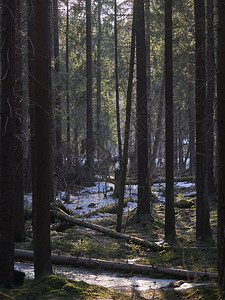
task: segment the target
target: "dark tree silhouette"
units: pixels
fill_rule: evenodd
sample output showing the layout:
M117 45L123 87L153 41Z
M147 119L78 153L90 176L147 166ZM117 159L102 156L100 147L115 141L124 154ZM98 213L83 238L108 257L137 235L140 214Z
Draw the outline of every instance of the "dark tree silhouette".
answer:
M224 186L225 178L225 119L224 120L225 112L225 101L224 103L225 95L225 35L225 8L223 0L218 0L218 60L217 87L217 109L218 131L218 146L219 150L218 159L219 159L218 166L218 235L217 239L218 247L218 283L220 288L224 291L225 289L225 184Z
M33 228L34 250L34 261L35 277L37 278L52 273L50 238L50 206L52 187L50 135L51 125L51 112L50 89L50 56L49 33L50 28L49 17L49 9L50 1L46 0L34 0L34 51L35 55L34 60L34 77L35 105L32 116L34 119L34 144L32 148L33 152L32 166L33 174Z
M1 66L1 135L0 139L1 144L0 161L0 285L6 288L11 288L13 283L14 261L14 238L13 215L14 182L14 175L15 161L14 157L15 145L15 23L16 1L10 0L11 1L5 0L2 3L2 13L1 36L2 45Z
M207 159L205 143L206 135L205 129L206 119L206 109L205 111L206 103L206 52L205 29L205 0L194 0L195 12L195 30L196 50L195 85L196 118L196 187L197 197L196 220L196 239L203 244L212 244L212 238L209 220L209 205L208 196L207 173Z
M23 146L24 139L23 126L24 112L23 89L23 81L22 58L22 50L21 19L21 0L16 0L16 30L15 34L16 38L15 67L15 89L16 93L15 112L16 131L15 150L15 178L14 201L14 235L15 241L19 242L24 241L25 237L25 230L24 207L24 170L23 163L24 165L23 157L24 157L23 153L24 145Z

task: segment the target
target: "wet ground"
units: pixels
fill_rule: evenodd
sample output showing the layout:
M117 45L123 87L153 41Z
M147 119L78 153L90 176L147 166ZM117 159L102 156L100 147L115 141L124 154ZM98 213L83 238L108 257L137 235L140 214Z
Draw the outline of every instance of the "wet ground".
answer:
M152 290L168 287L170 283L171 283L177 280L165 279L161 279L151 278L146 276L136 275L126 275L116 272L107 272L99 270L93 270L80 268L76 268L65 266L53 266L53 270L55 274L60 274L64 276L69 279L77 281L83 281L89 284L93 284L98 285L122 292L134 290L139 292L143 291ZM15 269L25 272L27 278L34 278L34 269L33 265L25 263L15 263ZM178 290L189 288L197 284L185 282L179 286L179 287L174 288Z

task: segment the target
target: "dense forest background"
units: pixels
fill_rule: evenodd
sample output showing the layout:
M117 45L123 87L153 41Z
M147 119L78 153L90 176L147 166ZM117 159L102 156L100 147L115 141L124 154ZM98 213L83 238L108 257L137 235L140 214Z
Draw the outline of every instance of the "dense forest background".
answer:
M174 204L174 182L185 179L196 183L196 240L198 245L206 247L218 246L219 285L223 290L225 286L224 235L224 127L224 47L225 37L223 20L224 10L223 1L203 0L187 1L173 0L135 0L57 1L17 0L11 1L1 0L1 145L0 238L0 282L10 288L13 280L13 261L14 241L25 241L24 214L24 194L32 192L34 255L35 277L52 273L50 235L50 203L54 202L58 191L65 191L69 202L69 195L81 187L94 185L95 181L101 179L115 182L115 195L118 199L116 231L121 232L124 200L124 187L128 179L138 185L138 202L136 216L137 223L145 224L153 222L151 185L156 181L165 181L165 241L172 245L177 244ZM212 205L219 207L217 242L213 239L210 226L210 209Z

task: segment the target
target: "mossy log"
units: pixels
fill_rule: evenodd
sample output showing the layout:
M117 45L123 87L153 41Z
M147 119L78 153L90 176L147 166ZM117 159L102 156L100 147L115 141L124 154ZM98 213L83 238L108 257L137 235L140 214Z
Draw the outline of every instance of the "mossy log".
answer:
M130 273L136 273L148 275L153 276L159 274L162 276L173 277L171 278L190 280L194 280L198 277L201 277L205 279L213 279L217 278L217 274L215 273L202 272L192 271L180 269L173 269L161 267L133 264L118 262L108 261L96 259L91 259L76 257L52 254L52 263L58 265L67 265L75 267L81 267L94 269L98 269L118 271L122 271ZM15 249L14 255L15 259L22 259L28 261L33 261L33 251L23 250L19 249Z
M100 226L96 224L90 223L80 219L70 216L58 208L56 206L55 208L51 210L51 213L56 217L64 221L66 221L72 224L91 229L102 233L113 238L126 240L127 242L131 242L137 245L144 246L142 247L147 247L155 251L164 249L163 248L163 247L156 244L156 243L145 240L125 234Z

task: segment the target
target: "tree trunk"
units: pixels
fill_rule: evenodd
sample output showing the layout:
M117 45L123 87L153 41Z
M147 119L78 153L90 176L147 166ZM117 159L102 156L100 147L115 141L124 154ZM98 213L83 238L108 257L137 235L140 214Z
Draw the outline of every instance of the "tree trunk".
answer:
M52 254L52 263L58 265L67 265L75 267L81 267L85 268L98 269L118 271L122 271L132 273L146 274L150 273L150 277L154 274L160 273L161 276L163 274L168 276L172 276L172 278L188 280L195 280L197 276L209 279L217 279L217 273L212 273L192 271L180 269L174 269L159 267L152 265L151 266L145 265L133 264L118 262L108 261L96 259L91 259L75 257L60 255L56 254ZM15 258L22 259L29 261L33 261L33 252L27 250L15 249Z
M14 181L15 159L14 155L15 147L15 25L16 5L16 1L10 0L2 0L2 15L1 40L5 42L2 43L1 56L1 118L1 132L0 175L0 256L0 286L7 288L11 288L13 283L14 263L14 230L13 223Z
M102 81L102 29L101 18L102 4L102 0L98 0L98 30L97 49L97 109L96 113L97 117L97 133L96 131L97 139L97 145L102 146L103 144L102 137L103 139L102 132L102 118L101 114L102 90L102 85L101 87Z
M206 142L207 168L207 176L208 194L209 202L210 202L216 199L215 191L214 176L214 124L213 115L214 111L213 106L214 106L215 90L215 68L214 45L214 14L213 10L214 6L213 4L213 0L207 0L207 90L206 113L206 135L207 133Z
M21 27L21 5L20 0L16 0L16 46L15 59L16 63L15 76L15 90L16 88L15 116L16 136L15 143L15 178L14 201L14 238L16 242L20 242L25 240L25 235L24 202L24 167L23 169L24 159L23 161L24 156L23 151L24 147L23 142L24 144L23 120L24 116L23 86L23 81L22 58L22 50Z
M165 76L163 73L163 76L161 86L159 93L159 99L158 110L156 126L156 131L153 146L151 162L151 168L152 174L154 174L156 166L156 163L155 163L160 142L160 138L163 126L162 127L163 109L164 97L163 97L165 82Z
M207 160L205 142L205 131L206 115L205 111L206 99L206 58L205 35L205 0L194 0L195 10L195 28L196 50L196 63L195 86L196 115L196 187L197 197L196 220L196 239L203 244L212 244L212 237L210 225L209 220L209 209L207 183L207 170L206 166L207 164Z
M150 211L150 206L151 194L149 193L148 180L148 159L147 124L147 92L146 69L146 56L145 33L144 3L143 0L137 0L136 11L136 19L135 23L136 39L136 46L137 68L137 142L138 164L138 198L137 217L137 221L143 223L143 224L149 221L152 222L152 217Z
M173 132L173 64L172 41L172 0L165 0L165 110L166 132L166 189L165 212L165 239L169 242L173 243L176 237L175 226L174 198L174 169Z
M225 178L225 118L225 101L224 103L225 95L225 34L225 8L223 0L217 0L218 10L218 62L217 85L217 109L218 131L218 234L217 238L218 254L218 283L220 288L225 292L225 184L224 186Z
M35 164L32 166L34 179L33 194L33 218L34 252L34 259L35 277L38 278L44 275L52 273L50 239L50 205L52 186L51 161L50 136L51 124L50 119L51 113L50 90L50 59L49 32L50 28L49 19L49 6L50 2L47 0L34 0L34 51L35 55L34 68L34 76L35 80L34 84L35 92L35 100L34 115L31 116L35 118L34 135L33 158L32 162Z
M66 19L66 107L67 115L66 113L67 129L67 156L68 162L70 161L69 157L71 156L70 151L70 103L69 84L69 0L67 0L66 6L67 10Z
M55 144L56 152L56 160L55 158L56 171L61 169L63 165L62 146L62 130L61 109L61 99L60 94L61 88L59 82L60 69L59 54L59 45L58 14L58 0L53 0L53 7L54 23L53 21L54 27L54 48L55 70L56 83L55 94L55 128L56 142L55 140L56 146Z
M115 10L114 15L115 13L114 20L114 26L115 44L115 70L116 88L116 106L117 124L117 135L118 141L119 157L120 167L121 169L122 159L122 144L121 139L120 120L120 114L119 95L119 89L118 70L118 43L117 24L117 2L118 1L114 0L114 8Z
M151 159L152 155L151 156L152 147L151 143L152 131L151 111L152 107L151 98L151 69L150 50L150 17L150 0L146 0L148 1L145 1L145 6L146 26L146 70L147 90L147 112L148 132L148 157L149 171L150 169L149 175L152 175L151 163Z
M86 131L87 135L86 150L86 160L87 174L89 174L90 180L90 184L94 184L94 154L93 131L93 127L92 104L92 84L93 80L92 65L92 44L91 21L91 0L86 0L86 78L87 82L86 103Z

